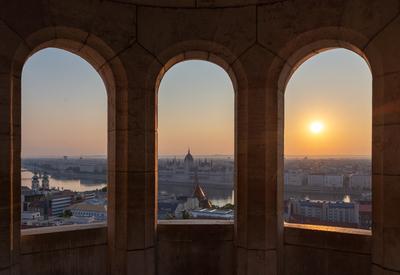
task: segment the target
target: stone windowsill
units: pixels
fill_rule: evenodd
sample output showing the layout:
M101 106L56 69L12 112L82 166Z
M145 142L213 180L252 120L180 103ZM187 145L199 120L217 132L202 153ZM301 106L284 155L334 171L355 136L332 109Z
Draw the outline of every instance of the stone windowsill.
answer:
M285 221L284 226L286 228L294 228L307 230L316 231L331 232L349 234L355 234L359 235L372 236L372 234L371 230L367 230L354 228L336 227L332 226L316 225L307 224L303 224L287 223Z
M360 229L352 228L339 227L319 225L304 224L286 223L285 221L284 226L286 228L294 228L306 230L316 231L331 232L347 234L354 234L367 236L371 236L372 234L371 230ZM235 222L232 220L201 220L191 219L193 220L187 219L189 220L158 220L158 225L163 225L161 226L168 225L234 225Z
M158 225L234 225L234 221L232 220L218 220L208 219L210 220L204 219L189 219L185 220L181 219L183 220L158 220Z
M98 224L76 225L69 225L53 227L28 229L21 230L21 254L24 255L36 253L45 253L53 251L76 249L84 247L92 247L96 246L107 247L107 228L105 223L100 223Z
M76 225L29 229L21 230L21 253L28 254L63 249L68 249L86 246L105 246L107 243L107 230L106 223L100 223L98 224ZM356 253L368 254L371 250L371 231L358 229L324 226L284 223L284 244L290 246L298 246L311 247L319 249L331 249ZM228 241L233 242L234 238L234 222L226 220L163 220L158 222L157 229L157 238L158 242L169 241L179 242L190 241Z
M349 228L326 226L299 224L285 224L284 231L284 245L290 247L292 246L297 247L304 247L310 249L340 251L348 253L355 253L361 255L371 255L372 243L371 231L367 230Z
M58 233L70 231L84 230L91 229L102 228L107 227L107 223L94 223L92 224L73 225L55 226L43 227L26 229L22 229L21 232L21 236L37 235L40 234Z
M45 227L26 229L21 230L21 236L35 235L40 234L56 233L69 231L84 230L89 229L102 228L107 227L107 223L94 223L96 224L73 225L55 226L49 227ZM317 225L304 224L286 223L285 221L284 226L286 228L294 228L306 230L332 232L348 234L356 234L360 235L371 236L372 232L369 230L351 228ZM234 225L234 220L158 220L158 225Z

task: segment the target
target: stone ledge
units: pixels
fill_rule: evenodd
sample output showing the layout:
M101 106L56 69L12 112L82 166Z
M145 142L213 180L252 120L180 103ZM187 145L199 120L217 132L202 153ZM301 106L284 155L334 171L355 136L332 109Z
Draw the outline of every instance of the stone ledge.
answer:
M82 230L99 228L103 228L107 227L107 223L97 223L93 224L75 225L54 226L49 227L45 227L26 229L22 229L21 232L21 237L25 236L41 234L56 233L70 231Z
M372 232L369 230L360 229L352 228L338 227L330 226L316 225L304 224L286 223L285 221L284 226L286 228L293 228L309 230L316 231L332 232L350 234L355 234L368 236L372 236Z
M107 227L103 224L91 224L89 225L76 225L44 228L30 229L21 231L21 254L29 254L72 249L86 247L103 246L107 244Z
M372 243L371 231L365 230L346 228L324 226L320 226L297 224L285 224L284 233L284 246L290 246L307 247L317 249L340 251L345 252L366 255L371 255Z
M189 219L187 220L158 220L158 225L164 226L165 225L188 225L186 226L195 225L234 225L234 221L228 220L215 220L209 219L211 220L203 219L204 220L196 219Z
M230 0L180 0L166 1L161 3L155 0L150 1L148 0L108 0L108 1L121 4L134 5L140 7L162 8L179 9L208 9L239 8L253 6L258 6L273 5L288 1L288 0Z
M400 269L399 271L394 269L388 268L376 263L372 262L373 270L379 274L388 274L392 275L396 274L400 274Z

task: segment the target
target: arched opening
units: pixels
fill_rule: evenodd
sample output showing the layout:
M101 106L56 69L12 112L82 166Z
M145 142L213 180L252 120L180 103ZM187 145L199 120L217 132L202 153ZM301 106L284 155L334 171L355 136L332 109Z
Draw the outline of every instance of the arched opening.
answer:
M169 69L163 77L157 92L158 98L158 219L217 219L234 220L234 183L235 173L234 150L234 90L230 77L221 67L206 61L192 60L178 63Z
M370 230L372 223L371 157L372 123L372 76L367 62L357 54L345 49L332 49L313 56L300 65L289 80L285 92L284 163L284 221L292 223L301 223L366 229Z
M80 57L67 51L54 48L45 48L32 55L24 64L22 75L21 110L21 229L30 228L80 224L105 223L107 219L107 95L103 81L100 76L92 66Z

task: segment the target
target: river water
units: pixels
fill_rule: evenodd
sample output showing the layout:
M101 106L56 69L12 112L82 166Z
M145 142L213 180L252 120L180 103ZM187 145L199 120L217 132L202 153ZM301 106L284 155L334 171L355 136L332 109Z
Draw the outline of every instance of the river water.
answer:
M55 179L50 176L50 188L66 189L77 192L90 191L102 188L106 186L106 183L85 183L79 180L73 180ZM226 189L207 187L209 188L204 188L207 195L214 205L223 206L229 203L233 203L233 194L232 189ZM183 186L169 185L159 184L159 191L162 191L174 194L178 196L182 195L187 196L192 195L193 191L193 185L188 183L188 186ZM31 182L33 173L29 171L21 171L21 186L26 186L31 188Z
M206 194L207 198L211 201L213 205L219 206L223 206L229 203L233 205L234 196L233 187L229 188L225 187L221 188L209 186L201 186ZM180 185L176 185L168 183L168 184L159 183L158 190L159 188L159 192L166 192L171 194L175 194L177 196L190 196L193 194L195 186L191 183L189 183L185 186L181 184Z
M106 186L106 183L84 183L79 180L63 180L52 178L51 175L49 179L50 181L50 188L68 189L69 190L77 192L90 191L98 189L100 189ZM26 186L30 188L31 188L31 182L33 174L32 172L28 171L22 171L21 174L21 186Z

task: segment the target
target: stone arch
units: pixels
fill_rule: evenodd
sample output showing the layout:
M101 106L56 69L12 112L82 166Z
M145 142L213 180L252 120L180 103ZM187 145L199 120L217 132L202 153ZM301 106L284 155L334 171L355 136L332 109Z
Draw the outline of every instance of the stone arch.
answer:
M11 185L14 194L20 194L20 171L21 129L21 78L22 70L26 60L39 50L51 47L65 50L79 56L88 62L100 75L104 83L107 93L107 121L108 135L107 139L108 171L108 191L109 195L108 211L112 213L119 211L125 211L124 209L118 210L116 206L117 199L115 192L117 181L117 167L127 167L127 160L124 153L127 149L127 140L122 138L121 131L126 130L127 118L127 99L128 88L126 72L124 67L119 59L118 54L113 52L111 48L98 37L78 29L62 27L50 27L31 34L27 39L21 42L14 55L11 66L10 102L11 122L11 131L12 141L10 145L11 158L10 163L11 175ZM119 237L116 231L117 215L108 215L108 241L111 248ZM13 195L13 202L14 208L12 216L13 224L19 224L20 218L17 210L20 204L20 195ZM16 246L19 246L20 232L19 226L14 226L11 230L15 238Z
M283 156L284 152L283 148L284 130L284 98L287 83L295 71L307 60L315 55L328 50L338 48L345 48L355 53L365 60L370 69L373 80L373 86L372 91L374 99L376 94L381 93L379 82L375 78L382 73L382 66L379 53L375 48L370 47L368 39L353 31L336 28L324 28L305 33L300 35L295 39L289 42L285 49L281 51L281 57L275 58L274 63L267 78L269 86L273 88L278 97L277 103L278 117L277 129L279 138L277 146L278 152L278 185L283 187ZM372 158L379 157L379 152L372 148ZM372 102L373 117L375 116L377 103ZM282 207L279 207L278 215L281 215ZM283 198L283 192L276 195ZM374 137L374 127L372 127L372 134Z
M238 104L238 98L239 94L244 94L244 92L247 88L247 80L243 69L237 57L232 54L228 49L214 42L202 41L186 41L173 46L161 53L161 60L165 60L162 67L158 72L155 79L154 91L156 95L155 100L157 101L159 86L166 72L175 65L182 62L190 60L196 60L207 61L222 68L228 75L233 86L234 92L234 144L235 174L237 173L238 167L238 163L237 159L239 142L239 136L237 132ZM238 182L237 176L234 176L234 185L233 187L236 193ZM155 104L155 113L158 113L157 109L158 101ZM158 119L155 115L155 122L158 126ZM235 207L238 207L237 201L235 201ZM237 220L235 217L235 224ZM154 140L158 143L157 139Z
M369 66L373 76L380 76L383 72L382 63L379 51L374 47L370 45L370 39L358 32L341 27L329 27L311 30L300 34L291 40L282 48L277 52L277 56L273 62L267 78L268 83L272 85L277 85L278 90L284 90L288 81L295 70L304 62L314 55L327 50L337 48L344 48L354 52L364 59Z
M155 80L150 83L155 83L154 89L157 93L160 82L164 75L171 67L180 62L190 60L199 60L208 61L217 65L224 69L232 81L235 93L244 88L247 87L247 80L242 66L239 60L239 56L234 55L229 49L215 42L205 41L185 41L172 46L162 52L158 58L159 61L162 66L161 70L158 71Z
M86 60L101 76L106 86L109 95L116 86L126 88L127 84L127 78L125 70L116 53L104 42L98 37L90 33L78 29L66 27L48 27L36 32L32 34L25 40L21 42L14 55L12 67L12 72L14 76L20 76L25 62L28 58L41 49L52 47L65 50L75 54Z
M372 158L380 158L381 153L374 149L374 118L376 111L374 100L375 95L382 92L383 85L380 79L375 77L383 73L382 63L379 50L371 46L369 38L355 31L341 27L324 28L316 29L300 34L290 41L281 49L277 53L268 71L266 79L268 88L277 95L277 121L276 125L277 137L277 179L276 184L278 185L277 200L278 230L283 235L284 230L283 213L283 195L284 146L284 101L286 86L291 77L298 67L311 57L319 53L336 48L345 48L357 54L364 59L370 68L373 83L372 92L373 99L372 103ZM281 244L279 266L281 270L285 269L283 262L284 244ZM374 202L374 192L373 193L373 209L378 209ZM374 189L374 182L371 187Z

